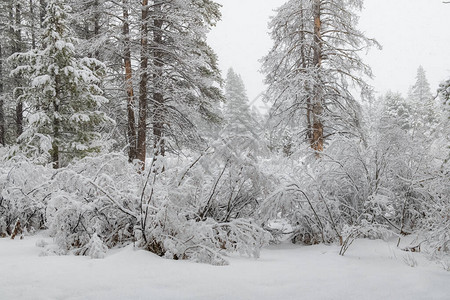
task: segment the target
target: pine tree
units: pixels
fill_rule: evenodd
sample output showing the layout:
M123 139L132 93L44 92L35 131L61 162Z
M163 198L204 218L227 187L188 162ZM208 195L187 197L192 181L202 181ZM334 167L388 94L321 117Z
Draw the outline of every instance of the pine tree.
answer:
M199 135L198 122L219 122L214 106L224 98L216 84L221 82L216 55L206 42L206 34L209 30L220 18L219 5L211 0L198 0L179 1L157 0L149 13L151 37L151 45L149 66L150 76L150 118L152 129L153 151L154 155L164 155L167 148L175 149L181 147L197 148L202 139Z
M325 138L336 134L358 134L360 119L360 107L350 91L350 85L361 88L363 98L370 94L370 88L362 76L371 76L371 69L359 58L359 51L378 43L366 37L356 27L358 18L355 12L362 8L363 0L290 0L278 9L270 24L271 34L275 44L263 61L263 70L266 74L266 82L269 86L267 96L274 104L270 114L279 118L279 125L301 126L294 135L305 137L317 155L323 150Z
M390 119L388 123L395 126L400 128L406 131L410 130L412 126L412 109L411 104L404 99L400 93L389 92L385 95L384 100L384 107L383 115Z
M409 94L409 102L412 108L412 114L411 118L412 124L414 131L419 130L423 132L429 132L434 129L439 121L439 118L434 99L431 92L430 86L428 82L424 68L420 65L417 70L416 81L411 88Z
M224 116L227 124L226 128L230 133L237 134L242 134L247 132L251 129L250 124L252 118L251 117L248 102L248 97L247 97L244 84L240 75L236 74L233 69L229 68L225 84L225 96L226 102Z
M119 1L99 0L76 0L69 2L74 14L72 25L80 42L77 46L77 52L89 57L93 57L107 64L107 79L102 86L106 96L110 101L101 108L117 123L114 127L110 127L105 132L114 143L113 147L117 150L128 148L129 161L137 160L137 135L139 111L147 113L143 108L139 108L139 98L143 99L140 103L147 103L139 93L141 78L139 77L145 73L141 68L141 60L148 60L150 55L148 49L141 52L140 34L141 26L150 22L149 18L142 20L142 9L150 10L151 5L144 5L139 1L123 0ZM141 129L140 149L147 134L146 123L140 122L145 125L143 132ZM141 157L147 150L143 149L140 153Z
M26 146L32 147L45 156L50 156L53 167L57 168L76 157L82 157L91 152L99 150L100 146L98 142L100 136L95 127L110 119L98 109L106 101L99 86L99 75L103 66L97 60L89 58L77 58L74 49L74 42L73 33L69 25L69 14L70 8L61 0L49 0L46 9L47 14L44 25L41 48L12 56L12 60L24 63L12 73L28 75L30 79L29 85L24 88L24 92L17 100L26 102L30 109L27 119L27 128L20 137Z
M236 74L231 67L228 71L225 83L225 97L226 103L224 109L224 128L222 132L222 136L225 140L229 149L236 153L242 153L250 151L253 156L261 150L258 143L262 132L257 121L250 110L245 88L243 81L240 75Z
M3 142L4 143L13 141L22 131L22 112L23 108L21 103L14 100L13 94L16 93L20 94L21 91L19 87L22 83L20 76L10 76L11 68L14 68L14 64L7 63L7 58L12 54L26 50L23 39L22 9L21 2L17 0L12 1L4 1L0 2L0 18L1 40L0 40L2 56L2 74L1 78L2 92L1 98L3 114L2 128Z

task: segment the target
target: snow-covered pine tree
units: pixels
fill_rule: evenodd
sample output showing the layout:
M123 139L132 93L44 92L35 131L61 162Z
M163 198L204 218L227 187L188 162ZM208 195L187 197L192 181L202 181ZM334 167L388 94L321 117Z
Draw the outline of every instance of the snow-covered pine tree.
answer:
M151 7L148 17L151 40L148 42L151 46L149 65L150 93L150 117L152 128L153 151L155 155L164 155L166 149L183 147L197 148L202 139L199 135L198 122L215 122L219 120L214 108L224 98L216 84L221 82L216 55L206 42L206 34L209 30L220 18L219 5L213 1L209 0L193 1L195 0L181 1L156 0Z
M19 76L9 76L10 71L15 68L14 63L8 63L6 58L15 53L26 51L37 42L31 38L34 33L31 12L34 8L34 1L25 4L23 1L15 0L9 1L0 1L0 42L2 66L2 74L0 77L2 91L0 98L0 110L3 110L3 121L0 121L0 134L4 144L12 144L22 132L23 126L23 103L14 99L14 93L19 96L22 91L20 88L23 84L23 79Z
M241 76L235 73L231 67L228 71L225 83L225 95L226 103L224 109L224 116L226 124L225 131L232 135L247 135L251 133L254 128L250 111L244 84Z
M389 92L384 96L383 103L383 116L389 118L389 121L385 123L385 125L398 127L406 131L411 129L412 115L412 109L411 104L404 99L400 93Z
M19 100L26 102L29 107L26 129L20 137L25 146L32 148L52 162L54 169L76 157L82 157L89 153L98 151L102 145L98 142L100 135L96 130L96 126L111 120L99 110L100 106L107 101L98 85L100 81L99 77L101 70L105 67L98 61L91 58L77 58L74 49L75 40L69 24L69 14L70 9L63 0L49 0L46 10L42 40L42 46L38 49L14 55L10 58L22 64L12 72L15 74L25 73L30 78L29 85L24 87L24 91Z
M118 151L127 147L130 162L137 158L137 118L140 110L146 112L138 106L140 76L145 72L140 69L142 60L148 59L150 55L149 51L144 51L147 55L141 55L140 31L142 25L150 20L142 20L142 9L150 10L150 6L140 1L122 0L118 1L102 0L75 0L70 2L73 18L72 26L79 40L75 50L82 55L99 59L107 65L107 81L101 82L105 97L111 100L101 108L116 122L116 126L108 128L105 133L115 142L111 147ZM144 125L141 135L140 146L141 154L146 151L142 148L143 136L147 129ZM142 97L142 103L149 102ZM145 121L140 123L146 125ZM145 82L149 80L141 80Z
M356 134L360 120L360 107L350 90L352 86L360 87L362 98L370 94L370 89L363 76L372 76L370 67L363 63L359 55L360 51L378 43L364 36L356 27L358 19L356 12L362 8L363 0L291 0L276 10L276 15L269 25L274 46L263 60L263 70L266 75L266 82L269 86L267 97L273 104L271 115L279 117L277 124L284 125L294 122L300 125L295 131L296 138L305 137L317 154L324 149L324 140L335 134Z
M4 1L0 2L0 21L2 52L3 66L3 75L1 79L3 87L3 104L5 123L7 119L10 126L5 126L4 133L4 139L11 141L15 139L22 132L23 114L22 115L23 106L21 102L13 101L13 93L20 93L21 91L19 87L22 83L20 76L8 76L10 71L15 66L6 63L6 58L15 53L26 50L23 39L23 28L22 19L23 8L20 1L16 0Z
M435 129L439 121L439 117L434 99L423 67L419 66L417 70L416 80L409 92L408 98L412 109L411 122L414 135L417 131L430 133L434 129Z

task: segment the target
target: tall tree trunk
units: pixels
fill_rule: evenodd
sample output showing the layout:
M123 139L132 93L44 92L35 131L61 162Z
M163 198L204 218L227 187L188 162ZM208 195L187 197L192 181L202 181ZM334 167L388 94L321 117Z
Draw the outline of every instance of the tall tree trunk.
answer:
M136 139L137 141L136 132L136 123L134 111L134 92L132 78L131 54L130 43L129 17L128 6L128 0L123 0L123 28L124 50L125 83L127 94L127 114L128 118L127 123L127 131L129 147L129 151L128 154L130 162L137 158L136 155Z
M52 153L51 151L53 167L54 169L58 169L60 165L59 162L59 143L60 123L58 118L57 117L53 117L53 133L54 137L52 144ZM53 101L54 111L55 113L59 112L59 104L55 101Z
M46 1L44 0L39 0L40 6L40 11L39 15L40 21L40 27L42 30L43 26L43 23L45 19L46 15Z
M153 131L153 143L154 141L153 150L155 156L161 155L165 155L164 124L165 120L165 105L163 92L161 86L161 82L163 74L163 68L164 64L163 59L163 53L160 47L162 46L163 39L162 34L163 20L161 20L162 13L161 10L161 3L160 1L155 4L155 14L156 16L153 22L153 40L155 45L153 52L153 64L155 68L153 76L154 89L153 98L152 116L153 124L152 123Z
M5 125L4 104L4 96L3 94L4 90L3 79L4 81L3 72L3 56L1 44L0 45L0 144L4 146L5 144Z
M101 27L100 22L100 14L99 1L97 0L95 0L93 6L94 4L95 9L94 14L94 20L93 18L94 26L94 30L93 34L94 37L98 37L99 36ZM100 57L100 53L98 49L96 49L94 53L94 58L99 59Z
M60 77L56 76L55 81L55 88L56 94L53 101L53 110L54 108L53 115L52 125L53 127L53 135L52 148L51 152L53 168L57 170L60 166L59 159L59 148L60 126L60 122L58 117L56 116L59 112L59 103L56 101L59 101L60 97L60 83L59 78Z
M142 162L142 168L146 167L145 166L146 154L146 136L147 128L146 124L147 120L147 92L148 70L148 13L149 11L148 0L142 0L141 33L141 48L140 69L139 100L139 112L138 129L137 152L137 158Z
M31 25L30 23L31 29L31 45L32 49L35 49L36 47L36 37L35 22L34 7L33 0L29 0L29 5L30 15Z
M306 47L306 42L304 21L304 13L303 2L300 2L300 18L301 22L300 35L300 39L301 45L300 50L301 62L302 72L307 72L307 68L308 64L307 59L305 45ZM306 111L307 131L306 136L307 140L311 142L313 135L311 119L312 110L310 90L308 85L305 88L307 92L306 97Z
M20 78L17 75L14 79L16 89L16 94L15 96L17 100L16 107L16 134L18 138L23 132L23 103L20 97L22 93L21 82ZM21 24L21 9L20 4L17 3L15 7L15 31L13 28L15 41L14 44L14 52L17 53L23 51L22 47L21 28L20 30Z
M313 117L313 132L311 142L311 146L316 152L316 157L320 157L320 152L322 152L324 148L323 123L322 119L323 111L323 88L320 81L320 75L322 59L322 50L321 27L321 0L314 0L314 47L313 64L315 68L316 75L314 84L312 109Z

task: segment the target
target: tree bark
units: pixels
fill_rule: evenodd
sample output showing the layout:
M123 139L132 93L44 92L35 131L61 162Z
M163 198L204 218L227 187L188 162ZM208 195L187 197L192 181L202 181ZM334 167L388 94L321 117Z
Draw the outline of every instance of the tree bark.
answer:
M148 15L149 9L148 4L148 0L142 0L141 31L141 48L140 69L139 100L139 115L138 126L137 149L137 158L141 161L143 170L145 168L146 152L146 136L147 128L146 124L147 120L147 92L148 70Z
M127 114L128 118L127 123L127 131L129 147L128 156L130 162L137 158L136 155L136 139L137 141L136 132L136 123L134 111L134 92L132 78L131 54L130 43L129 17L128 8L128 0L123 0L123 28L124 50L125 83L127 94Z
M34 9L33 0L29 0L30 17L31 21L31 45L32 49L35 49L36 47L36 39L35 20Z
M300 39L301 44L300 51L302 72L307 72L307 67L308 65L306 51L305 47L307 42L306 40L305 33L304 18L303 1L300 4L300 20L301 18ZM306 139L311 142L313 136L311 118L312 109L311 100L310 90L307 85L305 88L307 93L306 94L306 114L307 128Z
M53 135L52 148L51 152L53 168L57 170L60 166L59 159L59 139L60 127L60 123L59 119L57 115L59 112L59 104L58 102L60 98L60 81L58 76L56 76L55 81L55 88L56 94L52 102L54 111L53 112L53 118L52 122L53 130Z
M94 16L94 21L93 19L94 25L94 37L98 37L100 33L101 27L100 23L100 19L101 15L100 16L99 1L97 0L95 0L93 6L94 4L95 9ZM94 58L99 59L100 57L100 53L98 49L97 48L94 52Z
M0 144L4 146L5 146L5 124L4 105L4 101L3 94L4 90L3 79L4 81L3 72L3 63L2 48L0 43Z
M53 119L53 133L52 150L51 150L53 169L58 169L60 165L59 162L59 141L58 143L59 135L60 123L58 118L54 116ZM59 112L59 104L55 101L53 101L54 110L54 114L55 113Z
M320 81L320 75L322 60L322 50L321 27L321 0L314 0L314 48L313 62L316 74L315 79L313 93L312 113L313 117L312 119L313 125L312 131L313 131L311 142L311 146L316 152L316 157L320 157L320 152L322 152L324 148L323 123L322 119L323 111L323 88Z
M21 82L20 78L16 76L14 81L17 88L16 98L18 99L16 105L16 128L17 132L16 133L18 138L23 132L23 102L19 99L21 95ZM21 27L21 9L20 4L16 4L15 9L15 24L16 30L14 30L15 43L14 44L14 52L17 53L22 51L21 42L22 44L20 25Z
M46 2L45 0L41 0L39 1L40 5L40 11L39 15L40 21L40 27L42 30L43 26L43 23L45 19L46 15Z
M153 52L153 64L155 68L153 76L154 89L153 98L152 116L153 124L152 123L153 131L153 150L155 156L161 155L164 156L165 154L164 126L165 120L165 108L164 97L161 85L161 81L163 74L163 68L164 64L163 59L164 54L160 48L163 42L162 32L163 22L161 19L161 4L160 2L155 5L156 16L153 22L153 40L155 45Z

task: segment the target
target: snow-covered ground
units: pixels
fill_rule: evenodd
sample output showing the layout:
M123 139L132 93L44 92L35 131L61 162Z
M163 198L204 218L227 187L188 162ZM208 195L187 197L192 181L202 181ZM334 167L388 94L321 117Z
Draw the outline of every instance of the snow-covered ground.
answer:
M95 260L87 257L65 256L39 256L43 249L36 246L43 239L51 243L51 239L41 234L21 240L0 239L0 299L14 300L19 299L103 299L107 300L124 299L209 299L365 299L450 299L450 272L446 272L436 264L425 259L422 253L409 253L398 250L394 243L388 243L381 241L359 240L355 242L344 257L338 255L338 247L322 245L308 247L291 245L269 246L262 251L261 258L257 260L239 257L230 258L231 265L221 267L182 261L175 261L163 259L145 251L135 249L131 246L122 249L110 251L105 259ZM410 267L405 261L417 262L417 267Z

